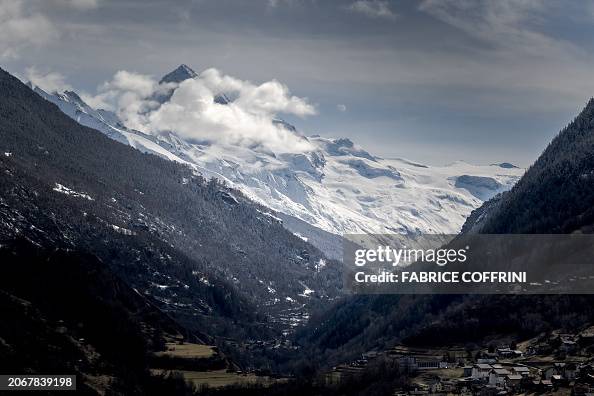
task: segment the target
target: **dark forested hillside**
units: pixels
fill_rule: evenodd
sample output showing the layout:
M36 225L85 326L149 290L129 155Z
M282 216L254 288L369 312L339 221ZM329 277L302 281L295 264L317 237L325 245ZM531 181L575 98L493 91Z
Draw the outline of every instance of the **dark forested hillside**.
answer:
M318 250L286 230L273 214L213 180L207 181L189 167L146 154L112 140L97 131L79 125L6 72L0 70L0 245L5 249L20 241L48 254L54 251L68 252L90 258L161 312L170 316L196 337L213 342L216 337L246 340L274 339L292 328L293 319L306 318L310 310L339 293L341 281L337 264L331 261L322 267L318 265L323 256ZM25 272L13 272L10 266L20 262L29 264L28 256L19 256L0 265L1 276L24 277ZM37 297L32 289L16 297L30 302ZM2 293L11 294L8 283L2 283ZM86 278L72 277L70 281L84 283ZM56 265L61 261L52 256L47 262ZM52 266L47 264L44 274L51 274ZM52 292L52 284L48 282L44 291ZM307 287L317 292L303 293Z
M585 232L591 232L594 219L594 100L591 99L581 113L553 139L544 152L528 170L519 182L508 192L486 203L472 214L462 229L467 232L498 233L570 233L581 229Z
M0 306L3 318L0 322L0 373L78 374L79 394L93 394L107 390L116 394L156 394L173 391L176 385L150 377L147 364L149 352L161 349L166 336L185 336L194 341L198 341L151 303L115 276L95 256L64 249L45 249L22 237L0 246Z
M594 322L594 302L592 296L522 296L502 295L480 296L413 296L384 295L380 296L356 296L342 300L325 314L314 318L301 335L303 343L310 344L315 351L311 356L324 356L332 362L353 358L362 352L375 348L384 348L399 342L405 342L418 345L430 345L454 343L480 342L487 337L510 335L525 337L541 332L568 326L575 327ZM463 232L498 233L552 233L591 232L594 221L594 110L594 100L590 100L580 115L561 132L511 191L494 198L472 213L463 228Z

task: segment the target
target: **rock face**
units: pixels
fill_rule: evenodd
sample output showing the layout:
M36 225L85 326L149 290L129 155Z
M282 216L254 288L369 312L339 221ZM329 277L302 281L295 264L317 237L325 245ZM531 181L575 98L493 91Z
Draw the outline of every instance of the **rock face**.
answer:
M182 64L176 68L176 69L161 78L160 83L179 83L188 79L194 78L198 76L196 72L186 65Z

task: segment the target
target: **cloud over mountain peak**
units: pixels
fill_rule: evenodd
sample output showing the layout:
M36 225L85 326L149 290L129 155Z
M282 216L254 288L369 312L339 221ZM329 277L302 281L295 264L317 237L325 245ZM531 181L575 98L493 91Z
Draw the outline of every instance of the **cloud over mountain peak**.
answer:
M287 86L276 80L256 84L227 75L214 68L207 69L198 75L186 65L182 65L158 81L150 76L122 70L117 72L112 79L102 84L95 95L84 94L85 101L95 108L105 108L116 112L127 127L157 135L174 131L182 138L195 141L204 141L215 144L229 144L247 146L261 146L275 152L302 152L312 149L307 140L275 122L279 114L289 114L301 117L317 114L315 108L307 99L292 95ZM227 101L216 100L221 95L234 99Z

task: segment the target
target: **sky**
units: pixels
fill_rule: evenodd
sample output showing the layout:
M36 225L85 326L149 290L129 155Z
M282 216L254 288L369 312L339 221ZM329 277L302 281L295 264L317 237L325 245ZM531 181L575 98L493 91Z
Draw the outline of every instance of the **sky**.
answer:
M330 137L347 137L377 156L402 157L431 164L443 164L458 160L481 164L507 161L528 167L556 134L575 117L594 92L594 1L497 0L430 0L408 1L368 0L176 0L0 0L0 66L23 79L37 77L57 89L71 88L97 102L106 96L120 71L157 80L183 62L198 72L212 70L238 80L245 99L265 91L284 103L274 106L274 115L284 117L306 135L317 134ZM289 106L292 99L302 110Z

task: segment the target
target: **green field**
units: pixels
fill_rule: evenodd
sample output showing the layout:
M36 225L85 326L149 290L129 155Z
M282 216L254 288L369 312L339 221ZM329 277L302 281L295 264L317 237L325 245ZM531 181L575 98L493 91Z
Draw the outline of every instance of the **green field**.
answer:
M166 343L167 351L156 352L155 355L158 356L167 356L172 357L192 359L203 358L209 358L215 355L214 347L213 346L198 344L186 343L182 344L172 343Z
M265 385L269 385L278 380L263 376L257 376L253 374L239 374L232 372L227 372L226 370L206 371L165 370L159 369L154 369L150 371L156 375L168 374L173 372L182 374L185 379L199 388L205 385L212 388L217 388L230 385L245 384L252 384L259 383Z

